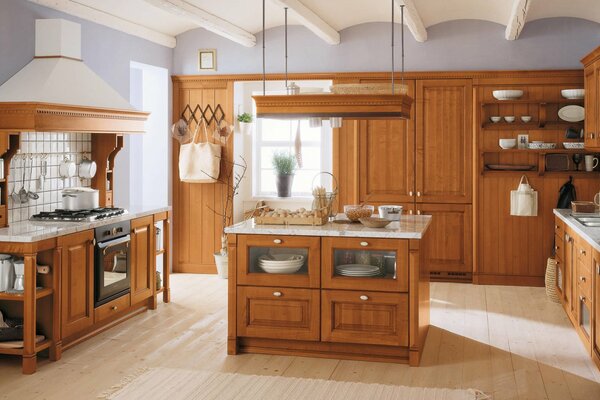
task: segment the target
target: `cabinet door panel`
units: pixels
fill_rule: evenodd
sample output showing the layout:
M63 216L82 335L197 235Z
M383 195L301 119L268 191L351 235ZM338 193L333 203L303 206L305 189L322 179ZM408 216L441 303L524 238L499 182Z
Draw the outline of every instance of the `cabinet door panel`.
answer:
M296 289L272 287L249 287L239 286L237 290L237 324L238 336L300 340L319 340L319 315L320 301L318 289Z
M408 294L357 291L322 290L322 308L321 312L322 320L322 341L349 343L355 343L385 345L408 346Z
M94 322L93 305L94 301L93 280L93 269L94 265L92 241L94 237L94 231L90 230L80 233L59 237L58 245L61 249L61 319L62 337L68 337L90 327Z
M415 186L414 175L415 152L414 119L409 120L370 120L360 121L359 128L359 198L361 202L378 202L392 204L414 201ZM414 82L407 82L409 86L409 95L414 95Z
M452 204L417 204L417 210L421 215L432 215L432 220L430 228L429 271L446 272L462 272L471 273L473 266L472 254L473 254L472 205Z
M592 332L592 352L594 357L600 362L600 252L594 250L593 261L593 268L592 272L593 276L593 283L594 287L593 292L593 298L594 304L592 312L594 313L592 321L593 325Z
M149 216L132 220L131 225L131 303L134 304L144 300L152 296L153 292L154 272L155 258L154 254L155 250L154 241L153 217Z
M470 80L449 79L417 81L416 128L417 167L416 186L416 202L451 203L471 203L472 196L472 85Z

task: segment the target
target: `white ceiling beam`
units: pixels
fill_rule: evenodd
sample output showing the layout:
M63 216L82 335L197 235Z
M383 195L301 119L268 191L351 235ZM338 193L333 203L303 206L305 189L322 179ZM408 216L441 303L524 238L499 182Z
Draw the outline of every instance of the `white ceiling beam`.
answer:
M411 33L417 42L423 42L427 41L428 36L427 31L415 5L414 0L394 0L398 7L404 4L404 13L405 23ZM399 21L399 18L396 18L396 21Z
M100 24L116 30L142 38L166 47L174 48L176 45L176 41L175 37L162 33L124 19L109 13L78 3L67 0L28 0L31 2L69 14L74 16Z
M256 45L256 37L252 34L229 22L205 11L183 0L144 0L144 1L172 14L187 19L200 27L247 47L252 47Z
M271 0L271 2L283 8L287 7L291 11L293 12L297 20L304 26L310 30L320 38L330 45L336 45L340 43L340 34L324 20L298 0Z
M516 40L519 36L523 29L525 25L527 16L532 0L514 0L512 9L506 29L505 34L506 40Z

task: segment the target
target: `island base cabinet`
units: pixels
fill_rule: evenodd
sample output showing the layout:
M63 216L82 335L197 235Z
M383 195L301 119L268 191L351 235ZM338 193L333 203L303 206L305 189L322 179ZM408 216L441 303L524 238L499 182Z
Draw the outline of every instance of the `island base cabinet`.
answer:
M320 297L318 289L298 289L271 287L248 287L240 286L237 290L238 305L237 326L239 336L248 337L317 341L321 338L319 329Z
M356 291L328 290L322 290L322 307L321 311L322 323L321 335L322 341L331 342L402 346L408 346L408 334L409 330L408 315L408 293L391 293Z

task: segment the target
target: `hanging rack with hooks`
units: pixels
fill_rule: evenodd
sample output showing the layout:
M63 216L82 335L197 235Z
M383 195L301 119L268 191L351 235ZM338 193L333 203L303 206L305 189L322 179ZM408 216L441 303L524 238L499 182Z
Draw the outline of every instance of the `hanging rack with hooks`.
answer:
M196 104L194 108L188 103L184 108L181 114L181 117L189 126L193 120L197 124L203 121L208 125L210 125L214 122L218 125L225 120L226 115L219 103L214 108L210 105L205 106L207 107L202 108L200 104Z

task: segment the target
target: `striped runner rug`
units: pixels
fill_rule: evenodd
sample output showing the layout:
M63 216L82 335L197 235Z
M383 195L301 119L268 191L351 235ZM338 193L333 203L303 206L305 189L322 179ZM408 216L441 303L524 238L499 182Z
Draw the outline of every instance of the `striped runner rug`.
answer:
M298 400L303 399L318 400L322 399L333 400L368 400L372 399L383 400L476 400L491 398L478 390L471 389L465 390L459 389L425 388L311 379L274 376L263 376L164 368L153 368L112 388L100 396L100 398L114 400L149 400L156 399L179 400L207 400L211 399L226 400L232 399L241 400Z

